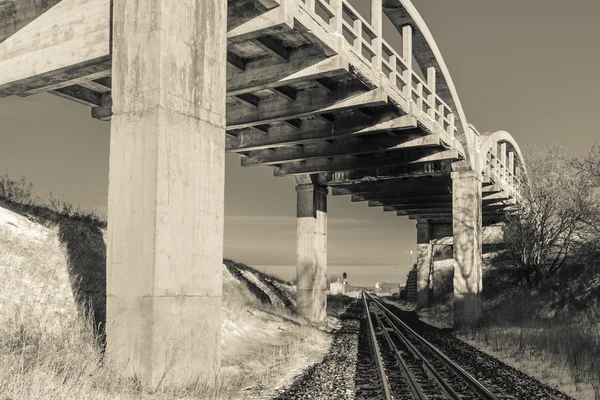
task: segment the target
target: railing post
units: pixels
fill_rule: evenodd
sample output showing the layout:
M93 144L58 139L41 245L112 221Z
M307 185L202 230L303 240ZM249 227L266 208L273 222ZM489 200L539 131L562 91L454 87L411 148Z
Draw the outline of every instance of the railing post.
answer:
M454 136L455 124L455 118L453 113L450 113L448 116L448 132L452 137Z
M438 113L439 115L438 122L442 129L442 130L446 130L445 129L444 123L445 123L444 119L445 115L445 108L443 104L440 104L438 107Z
M374 61L374 65L377 70L381 71L382 47L382 20L383 16L382 5L382 0L371 0L371 24L374 30L376 37L372 40L372 45L375 51Z
M509 180L509 184L511 188L513 187L514 183L514 151L513 153L512 151L508 153L508 160Z
M417 99L416 103L419 110L423 110L423 85L420 81L417 85L416 89L417 95Z
M491 153L492 157L491 163L492 175L496 180L497 178L497 174L499 162L497 155L498 149L497 151L498 143L494 143L492 147Z
M335 14L332 21L330 22L335 31L335 32L339 34L343 42L343 23L342 25L343 19L343 0L331 0L331 5L334 10Z
M436 93L436 72L434 67L427 67L427 85L430 92L427 98L429 103L430 107L427 112L430 117L435 120L435 115L436 103L435 99Z
M409 103L412 97L412 31L412 25L406 25L402 27L403 48L403 52L402 56L407 68L404 73L406 84L404 92Z
M504 181L508 183L507 176L507 162L506 158L507 154L506 147L506 143L501 143L500 148L500 160L502 167L500 172L501 176L504 180Z
M362 22L360 18L356 18L358 19L354 20L353 27L357 36L354 43L354 47L356 51L357 51L359 55L362 55Z
M397 63L396 56L392 55L391 57L390 55L389 62L391 71L389 77L390 85L394 87L395 89L397 82L397 73L396 71L397 67Z
M315 0L305 0L305 3L306 7L310 13L315 13Z

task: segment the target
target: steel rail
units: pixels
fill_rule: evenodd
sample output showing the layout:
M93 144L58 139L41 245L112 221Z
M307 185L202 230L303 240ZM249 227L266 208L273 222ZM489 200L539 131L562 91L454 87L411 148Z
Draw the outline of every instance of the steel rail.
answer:
M418 334L411 328L370 294L364 293L381 308L383 312L390 316L395 322L399 324L436 356L440 360L451 369L459 376L480 395L487 400L499 400L499 398L476 379L432 344Z
M376 314L375 317L377 320L389 345L393 350L396 358L399 364L402 368L402 372L404 376L409 384L411 391L416 399L423 400L427 400L427 396L423 392L421 388L414 375L406 363L400 352L397 347L393 342L389 334L379 318Z
M385 371L384 367L383 362L377 341L372 321L370 315L367 300L363 290L363 302L365 309L370 335L371 340L375 354L376 361L378 369L378 373L380 377L384 394L384 400L392 400L391 392Z
M454 400L462 400L462 398L441 375L429 361L425 357L392 322L380 305L375 303L374 299L371 299L378 309L380 309L383 315L399 338L407 348L417 359L421 360L422 366L428 373L431 379L435 381L444 392L446 398Z

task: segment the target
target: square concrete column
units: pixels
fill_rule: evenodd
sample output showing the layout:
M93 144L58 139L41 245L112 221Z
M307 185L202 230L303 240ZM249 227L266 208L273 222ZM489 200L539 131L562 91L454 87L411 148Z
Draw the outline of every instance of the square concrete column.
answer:
M482 288L482 267L481 263L482 251L482 229L481 180L474 170L452 173L453 191L453 240L454 262L454 324L456 328L476 326L480 321L482 310L481 292Z
M418 220L417 225L417 309L421 309L430 305L430 296L433 286L431 269L432 265L431 224L426 220Z
M220 0L157 0L150 3L124 0L114 0L113 25L112 92L113 108L110 145L107 255L107 357L129 377L135 376L151 387L161 384L184 384L207 379L218 371L220 360L220 322L223 243L226 52L227 3Z
M306 184L296 186L297 196L297 308L300 315L312 322L320 322L326 320L326 306L327 302L326 295L327 283L326 279L327 259L327 188L319 185Z

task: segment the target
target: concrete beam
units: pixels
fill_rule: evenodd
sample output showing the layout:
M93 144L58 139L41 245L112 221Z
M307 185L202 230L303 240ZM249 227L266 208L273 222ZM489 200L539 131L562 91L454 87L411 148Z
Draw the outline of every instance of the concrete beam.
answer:
M50 92L50 93L55 95L78 103L86 106L93 107L97 107L101 105L101 94L82 86L78 85L74 85L67 87L59 88Z
M451 207L451 197L447 195L442 196L433 196L429 197L425 196L419 197L412 197L403 199L401 198L396 198L373 200L368 201L369 207L378 207L383 206L394 207L398 207L398 210L405 208L413 209L417 207L430 208Z
M482 222L481 199L481 184L478 174L474 171L452 172L453 194L453 210L452 210L454 254L454 322L455 328L472 327L479 324L482 312L482 267L481 263L482 249Z
M135 377L153 389L162 383L183 386L211 381L216 376L220 362L221 301L223 248L226 45L227 3L220 0L165 0L154 2L151 13L146 3L123 0L114 0L114 27L112 83L113 116L111 126L108 213L107 268L107 355L127 377Z
M273 150L265 150L250 154L240 162L242 166L272 165L321 158L350 155L359 155L386 152L390 152L414 148L437 146L441 145L439 136L433 134L425 136L417 133L407 133L398 136L390 137L390 136L375 138L358 138L360 137L347 138L340 142L324 141L310 145L305 145L301 147L290 147L280 148Z
M394 211L405 211L418 210L422 211L437 210L431 212L435 212L438 210L452 210L452 202L444 203L430 203L424 202L419 204L418 203L398 205L387 206L383 206L383 210L387 212Z
M273 8L255 17L240 23L228 30L227 36L228 44L230 45L276 33L293 30L293 22L291 13L289 11L288 2L284 1L283 6ZM235 7L231 12L236 12Z
M258 37L254 39L251 39L251 43L258 47L266 53L281 62L285 62L289 60L289 52L287 48L280 42L268 36Z
M109 32L110 0L63 0L49 8L46 8L56 1L45 2L39 9L34 10L32 15L37 17L19 30L9 26L10 34L0 44L0 97L22 93L37 88L54 84L83 76L82 74L91 75L89 69L98 64L105 65L109 58ZM18 11L19 7L26 8L31 6L10 2L7 16L9 20L14 17L10 10ZM20 21L15 20L17 27L31 17L26 17ZM0 17L0 26L7 28L4 19Z
M452 215L452 208L450 207L432 208L422 207L408 208L400 210L397 210L398 207L384 207L384 211L389 212L396 212L398 216L415 215L425 214L432 215Z
M344 171L342 180L339 178L340 172L332 172L319 174L323 177L322 183L330 186L334 186L344 184L357 183L377 180L380 181L394 179L409 179L423 177L437 177L449 174L441 169L438 165L442 163L450 163L450 161L438 161L431 163L422 163L397 166L373 168L368 169ZM436 165L432 171L429 167L430 164Z
M416 118L411 116L393 117L387 116L378 121L369 121L359 114L345 117L335 118L333 124L320 121L304 121L299 130L293 130L273 128L267 136L258 132L247 130L240 131L236 136L227 139L227 150L231 152L242 152L289 146L305 145L311 143L336 140L385 132L394 131L410 130L409 134L416 132L417 124Z
M15 0L3 0L0 4L0 35L0 43L20 30L61 1L62 0L47 0L42 2Z
M350 197L352 202L368 201L370 206L378 206L402 204L409 204L413 203L420 204L424 202L451 202L452 198L451 194L436 194L417 196L408 196L404 195L403 191L394 191L387 193L376 192L374 193L366 193L354 194Z
M290 51L288 62L275 64L269 63L265 64L262 60L248 63L247 67L239 68L241 72L233 72L228 75L227 84L227 95L232 96L240 94L253 92L320 78L338 76L349 72L349 63L341 54L326 58L317 47L308 47Z
M407 196L412 196L437 195L450 192L451 179L446 175L441 177L428 177L409 179L393 179L376 182L368 182L345 185L336 186L332 188L332 195L337 196L342 195L374 193L376 192L381 193L390 192L397 196L399 190Z
M451 223L452 221L452 217L451 213L441 214L428 214L425 212L421 214L408 215L409 220L415 220L424 219L429 220L435 223ZM405 215L398 215L401 216L407 216Z
M347 156L329 159L318 159L303 161L295 163L287 163L275 168L275 176L281 176L327 172L346 171L360 169L365 169L406 165L441 160L455 160L459 158L457 150L433 149L426 148L413 151L403 151L393 152L389 155L362 156L358 158L351 156Z
M314 91L307 90L299 92L296 100L292 102L283 102L277 97L261 100L259 107L248 108L244 106L234 105L227 108L227 129L229 130L264 124L268 124L285 120L310 117L315 114L338 112L354 108L374 106L386 104L387 96L384 89L380 88L365 92L363 85L358 82L354 82L343 86L333 93L324 93L320 91Z
M326 280L327 258L327 188L312 184L301 184L296 187L297 199L297 308L300 315L312 322L323 322L326 318L326 307L327 301L326 294L327 284Z
M246 63L244 59L231 52L227 52L226 55L226 60L228 64L232 66L239 71L243 71L242 72L246 70Z

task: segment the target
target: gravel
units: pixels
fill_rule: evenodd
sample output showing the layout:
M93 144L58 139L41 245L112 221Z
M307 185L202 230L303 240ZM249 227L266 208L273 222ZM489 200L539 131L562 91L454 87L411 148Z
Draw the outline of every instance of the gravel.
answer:
M419 320L415 313L404 311L388 303L385 305L414 330L439 349L451 359L458 363L461 367L495 393L505 398L534 400L538 399L551 400L555 399L562 400L568 400L572 398L554 388L546 385L524 373L471 346L457 338L450 329L440 329L427 324Z
M364 349L359 349L359 342L360 320L362 309L359 302L355 301L340 317L341 326L335 331L331 347L321 363L312 366L304 374L300 376L287 388L283 390L274 399L280 400L293 399L346 399L351 400L364 398L355 396L357 388L355 381L357 366L362 365L357 362L359 353L364 353ZM359 388L365 383L360 381Z
M382 399L382 393L363 311L362 300L355 300L340 317L340 326L334 333L332 344L323 361L310 367L287 387L280 390L272 400L303 399L324 399L357 400ZM388 307L413 329L433 344L472 375L488 387L503 399L552 400L570 400L570 397L503 363L456 338L450 329L438 329L420 321L414 312L409 312L393 307Z

